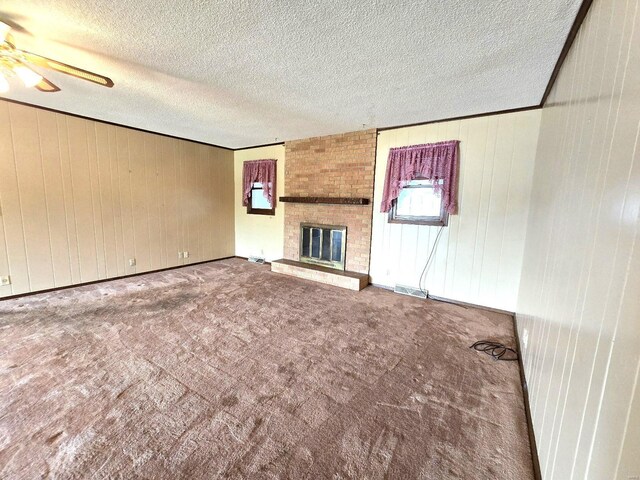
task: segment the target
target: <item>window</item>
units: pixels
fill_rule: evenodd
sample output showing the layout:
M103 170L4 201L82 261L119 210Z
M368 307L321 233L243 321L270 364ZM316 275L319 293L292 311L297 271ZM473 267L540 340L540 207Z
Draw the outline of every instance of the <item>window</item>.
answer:
M275 207L272 206L264 195L263 183L256 182L252 184L251 195L247 207L247 213L250 214L271 215L275 215Z
M242 196L242 205L247 207L247 214L275 215L276 189L276 160L271 159L244 161L243 163ZM265 197L265 193L269 194Z
M396 223L415 224L422 225L446 226L448 222L448 215L444 208L441 196L434 191L431 181L424 179L416 179L410 181L401 191L397 199L393 201L392 207L389 211L389 223ZM442 184L443 180L438 181Z

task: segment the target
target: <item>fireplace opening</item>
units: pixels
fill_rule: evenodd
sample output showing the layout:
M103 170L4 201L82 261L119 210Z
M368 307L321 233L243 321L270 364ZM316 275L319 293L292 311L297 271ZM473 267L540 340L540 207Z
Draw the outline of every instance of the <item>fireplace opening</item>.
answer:
M300 244L299 257L301 262L315 264L341 270L345 270L346 226L315 225L306 223L301 223L300 228Z

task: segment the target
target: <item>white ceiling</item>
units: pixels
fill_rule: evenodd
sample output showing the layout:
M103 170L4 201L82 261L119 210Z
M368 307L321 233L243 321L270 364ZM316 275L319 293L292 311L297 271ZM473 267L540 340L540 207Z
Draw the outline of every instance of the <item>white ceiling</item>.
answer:
M361 129L405 124L534 105L539 103L577 11L581 0L429 0L363 1L327 0L318 2L253 0L110 0L2 0L0 18L17 23L26 31L16 34L17 46L112 77L116 85L111 90L57 74L48 75L63 91L51 95L17 86L9 91L8 98L153 131L234 148Z

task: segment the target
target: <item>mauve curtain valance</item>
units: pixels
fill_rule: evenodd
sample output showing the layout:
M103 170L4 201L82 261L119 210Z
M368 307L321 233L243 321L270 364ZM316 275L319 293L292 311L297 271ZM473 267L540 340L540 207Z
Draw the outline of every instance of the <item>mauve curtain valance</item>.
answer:
M383 198L381 206L381 212L388 212L392 206L392 202L397 199L403 187L407 185L411 180L418 178L424 178L433 182L434 189L441 194L444 208L448 213L453 214L457 213L458 163L458 140L409 146L390 149L384 186Z
M257 182L262 183L264 196L269 202L272 208L275 206L276 178L276 160L268 159L263 160L247 161L243 162L243 193L242 206L248 206L249 201L253 184Z

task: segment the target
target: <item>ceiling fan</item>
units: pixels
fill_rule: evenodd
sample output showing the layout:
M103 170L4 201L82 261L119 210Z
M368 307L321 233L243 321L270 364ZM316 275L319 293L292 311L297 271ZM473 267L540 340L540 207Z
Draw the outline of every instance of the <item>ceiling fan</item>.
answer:
M114 85L113 81L107 77L85 70L36 54L16 48L10 26L0 21L0 93L6 93L9 89L8 77L18 76L27 88L35 87L37 90L48 93L59 92L60 88L40 74L33 70L32 66L42 67L110 88Z

